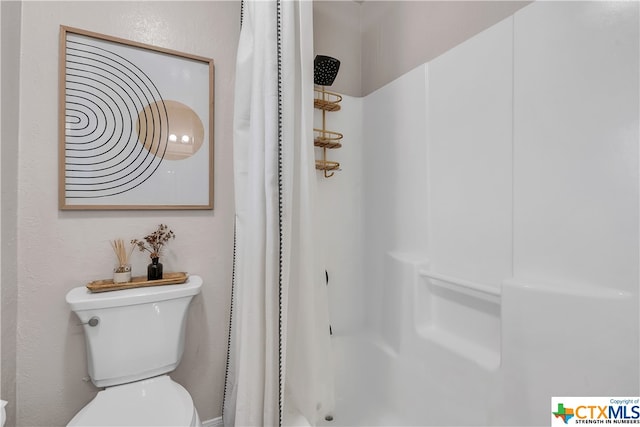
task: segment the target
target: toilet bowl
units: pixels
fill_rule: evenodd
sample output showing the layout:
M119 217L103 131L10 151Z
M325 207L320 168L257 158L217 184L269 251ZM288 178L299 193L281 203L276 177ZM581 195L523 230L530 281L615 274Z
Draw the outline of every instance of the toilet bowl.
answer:
M93 400L74 416L67 426L181 426L198 427L202 425L189 393L180 385L175 382L167 375L117 386L109 387L99 392Z
M200 292L202 281L199 276L190 276L186 283L178 285L167 285L99 293L92 293L84 287L73 288L66 296L67 302L80 320L85 332L89 376L95 385L104 389L98 392L94 399L78 412L67 425L72 426L191 426L198 427L202 425L192 399L186 389L171 379L168 374L178 365L183 354L187 312L191 299Z

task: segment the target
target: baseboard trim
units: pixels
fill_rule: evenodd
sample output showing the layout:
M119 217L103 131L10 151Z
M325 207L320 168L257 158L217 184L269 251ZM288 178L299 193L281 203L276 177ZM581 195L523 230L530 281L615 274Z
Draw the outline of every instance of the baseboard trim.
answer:
M212 419L203 421L202 423L202 427L223 427L224 425L222 418L223 417L219 417Z

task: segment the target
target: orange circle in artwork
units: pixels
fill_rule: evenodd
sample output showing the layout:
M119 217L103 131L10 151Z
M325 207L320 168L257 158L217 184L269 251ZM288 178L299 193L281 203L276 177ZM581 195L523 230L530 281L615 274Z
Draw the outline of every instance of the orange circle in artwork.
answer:
M165 100L148 104L138 115L138 119L136 123L136 129L138 136L138 140L150 153L167 160L182 160L193 156L200 148L204 141L204 127L198 115L188 106L177 101ZM167 120L162 120L164 116Z

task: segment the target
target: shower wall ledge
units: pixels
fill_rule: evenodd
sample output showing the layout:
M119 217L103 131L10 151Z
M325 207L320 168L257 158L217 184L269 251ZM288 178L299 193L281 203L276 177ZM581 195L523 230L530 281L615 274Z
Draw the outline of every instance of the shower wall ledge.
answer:
M579 396L636 395L640 390L639 376L640 356L638 301L637 295L617 289L585 283L546 283L542 281L527 281L511 278L502 283L502 362L501 369L505 378L520 378L515 382L505 382L505 396L517 395L522 392L524 384L531 399L526 404L516 401L509 405L508 419L527 419L537 426L544 421L543 412L548 409L549 399L553 396Z
M554 283L538 281L524 280L511 278L504 281L504 286L518 287L532 292L538 292L547 293L551 296L555 295L560 296L560 295L578 297L613 299L623 299L632 297L633 294L625 290L584 283L580 284L573 282L562 282Z
M433 284L445 288L454 289L459 292L475 297L498 303L501 295L501 289L489 285L437 273L426 270L420 270L419 274L423 277L434 279Z
M422 339L442 347L490 372L496 371L500 367L501 353L501 290L490 285L441 274L422 268L417 271L418 276L415 301L414 322L417 335Z

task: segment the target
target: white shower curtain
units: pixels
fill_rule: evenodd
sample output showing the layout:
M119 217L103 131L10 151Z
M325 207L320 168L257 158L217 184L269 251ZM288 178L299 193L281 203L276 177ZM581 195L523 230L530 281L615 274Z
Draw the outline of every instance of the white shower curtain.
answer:
M234 167L236 215L236 229L231 317L223 415L225 426L269 426L286 425L286 414L299 412L313 425L318 419L331 413L333 405L333 388L329 350L329 329L326 290L322 265L315 255L313 212L315 177L313 142L313 61L312 1L243 1L241 34L237 53L234 122Z

